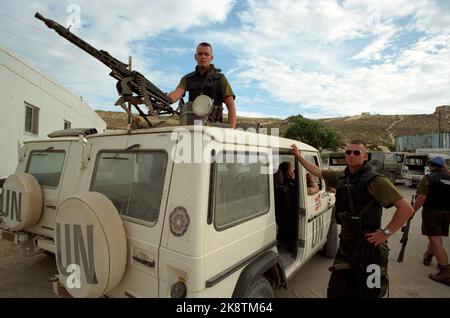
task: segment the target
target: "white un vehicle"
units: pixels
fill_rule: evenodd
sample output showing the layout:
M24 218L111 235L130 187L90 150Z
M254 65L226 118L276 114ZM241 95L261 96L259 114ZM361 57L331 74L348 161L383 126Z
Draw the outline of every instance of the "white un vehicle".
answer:
M239 130L200 126L180 126L98 134L90 129L66 130L53 133L50 139L26 142L21 149L17 170L4 183L1 200L3 226L0 237L18 244L33 244L34 248L54 253L58 272L52 287L58 294L82 297L271 297L275 289L286 288L289 278L320 250L330 257L335 255L338 243L337 231L332 214L335 197L325 191L325 180L318 180L320 191L314 195L307 195L305 171L291 153L291 144L295 142L304 157L321 166L319 152L311 146L292 140ZM285 186L277 165L284 161L295 162L296 181L294 188Z

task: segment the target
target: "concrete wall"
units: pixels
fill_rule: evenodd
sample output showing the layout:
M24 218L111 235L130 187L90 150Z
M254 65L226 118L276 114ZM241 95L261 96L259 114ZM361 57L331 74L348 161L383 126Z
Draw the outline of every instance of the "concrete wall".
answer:
M53 131L64 129L64 120L70 121L71 128L90 127L95 128L102 133L106 128L106 123L86 104L79 97L72 94L61 86L15 56L12 52L0 47L0 176L6 176L14 172L18 159L17 154L18 144L26 141L47 138L47 134ZM37 135L25 132L25 102L39 108L39 129Z

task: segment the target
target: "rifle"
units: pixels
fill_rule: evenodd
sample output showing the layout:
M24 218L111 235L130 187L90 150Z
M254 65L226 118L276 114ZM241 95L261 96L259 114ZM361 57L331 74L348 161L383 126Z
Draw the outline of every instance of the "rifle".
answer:
M403 234L401 238L400 243L402 243L401 249L397 259L397 262L403 262L403 261L405 250L407 244L410 227L410 224L414 215L414 213L408 220L406 224L402 227L401 232L402 230ZM411 201L411 205L414 206L417 195L412 195Z
M139 113L146 121L151 128L153 126L147 118L149 116L156 116L168 114L177 114L177 111L173 109L170 105L172 101L169 96L164 93L144 76L138 72L130 70L127 64L121 62L113 57L106 51L97 49L92 46L77 36L70 32L69 28L64 27L53 20L47 19L37 12L35 15L36 18L43 21L50 28L55 30L58 34L83 50L104 64L111 69L110 75L118 81L116 87L120 97L115 104L120 106L126 110L129 116L129 122L131 117L131 104L135 107ZM143 103L148 109L147 115L138 106ZM128 107L124 104L128 102Z

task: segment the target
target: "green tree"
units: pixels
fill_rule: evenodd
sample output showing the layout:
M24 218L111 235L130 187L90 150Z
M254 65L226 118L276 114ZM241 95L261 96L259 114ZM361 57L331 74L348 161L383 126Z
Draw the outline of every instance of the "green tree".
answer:
M320 150L326 149L334 151L338 150L342 143L338 135L334 132L322 126L319 122L309 119L303 117L299 115L296 118L287 129L284 134L284 137L297 140L308 144Z

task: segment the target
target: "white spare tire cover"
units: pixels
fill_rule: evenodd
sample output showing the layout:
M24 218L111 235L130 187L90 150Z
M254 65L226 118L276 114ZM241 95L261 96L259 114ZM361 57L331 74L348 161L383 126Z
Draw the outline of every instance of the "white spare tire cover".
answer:
M82 192L74 195L64 200L57 211L55 229L56 258L60 281L71 295L78 298L89 297L99 297L109 292L119 284L125 271L127 251L125 231L120 217L113 203L103 194L95 192Z
M43 201L42 192L39 183L33 175L24 173L16 173L8 177L3 186L2 193L2 205L1 209L4 223L7 229L19 231L30 228L36 225L41 217L43 206Z

